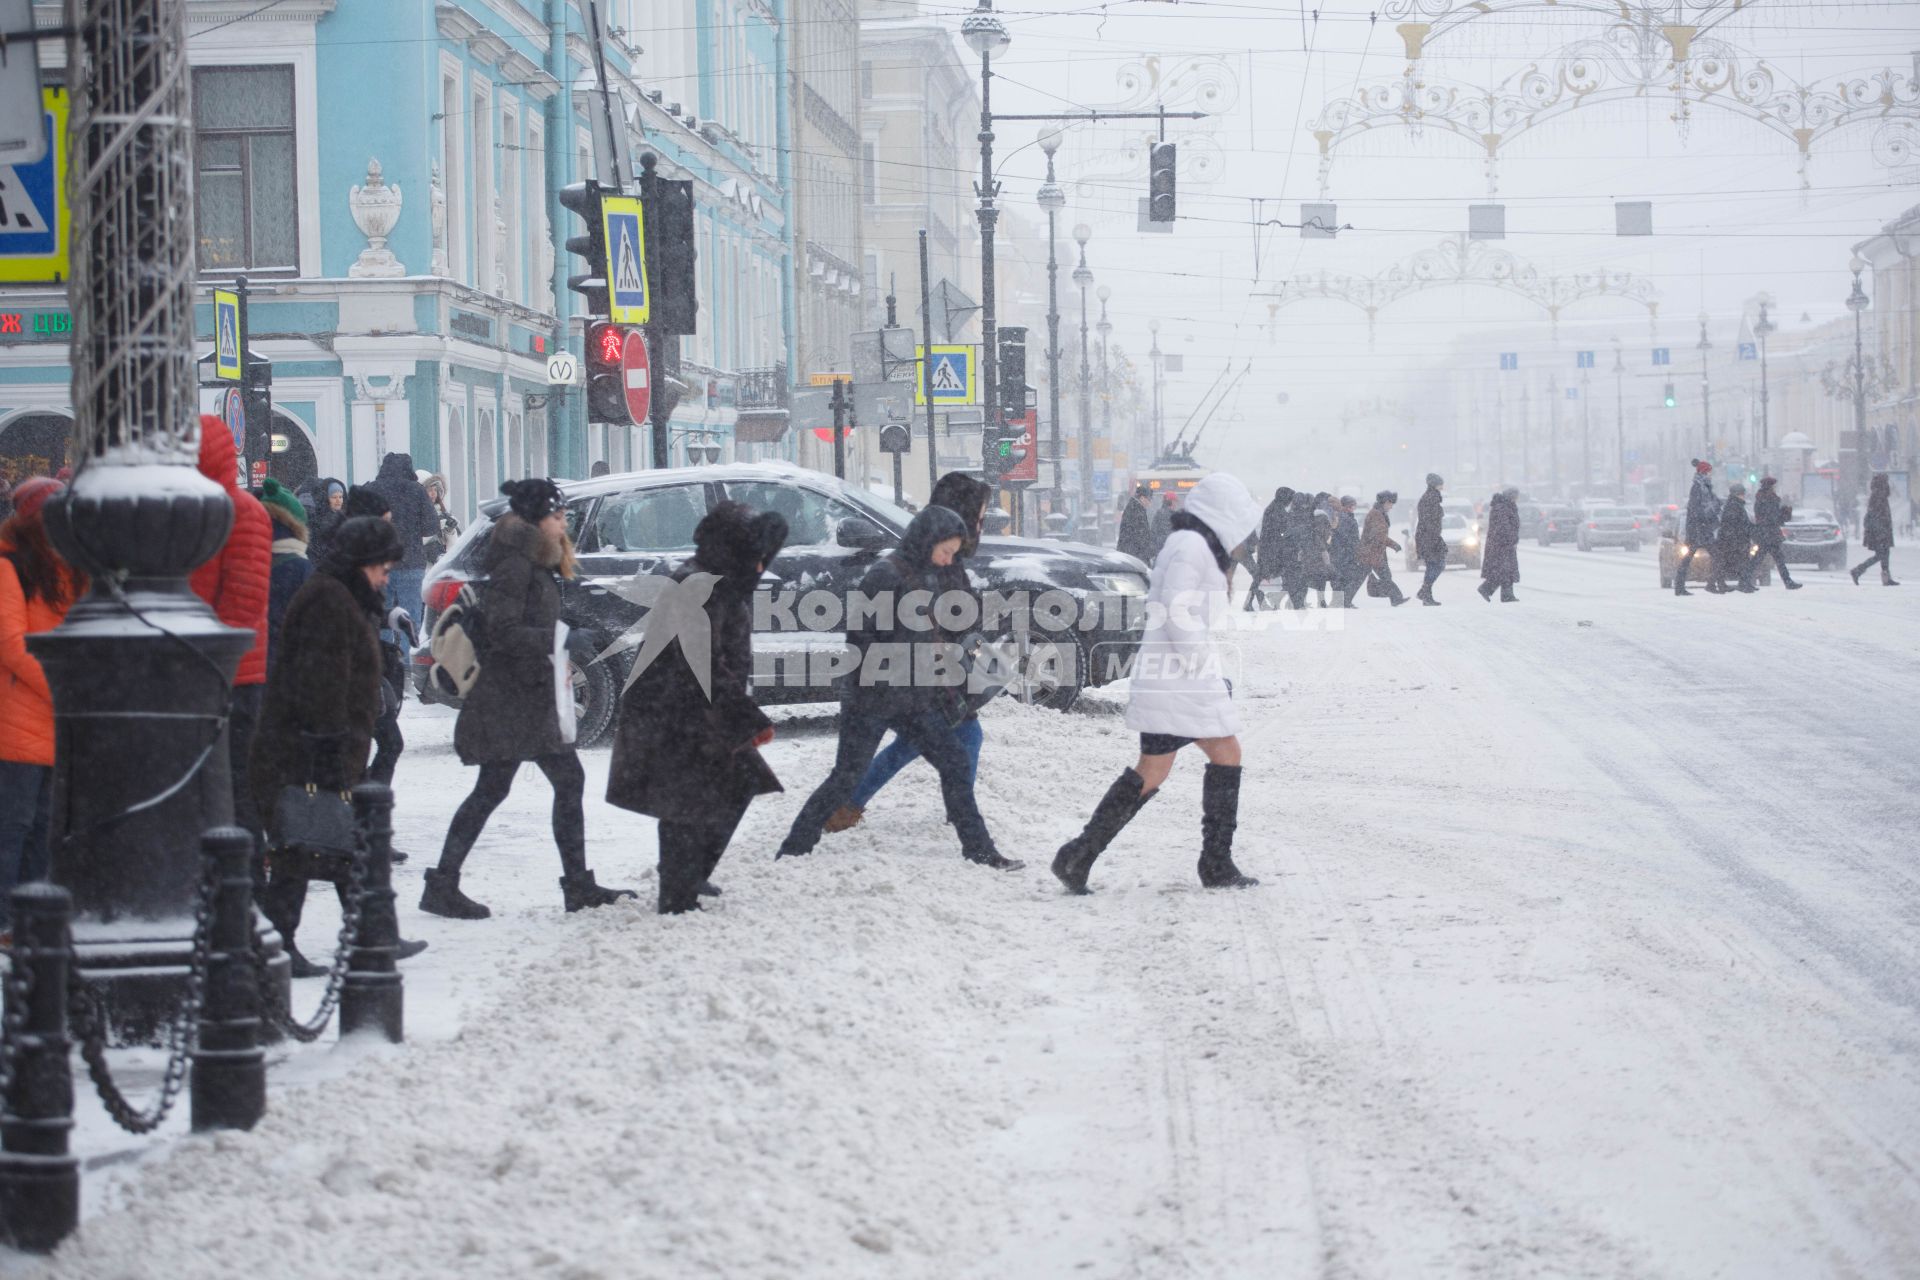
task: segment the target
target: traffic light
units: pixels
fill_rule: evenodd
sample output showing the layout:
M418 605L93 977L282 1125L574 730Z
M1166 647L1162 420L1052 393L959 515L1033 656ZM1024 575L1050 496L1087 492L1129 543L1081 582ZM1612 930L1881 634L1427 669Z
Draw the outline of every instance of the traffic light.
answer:
M568 289L582 294L585 315L605 317L609 314L606 249L604 241L602 206L603 190L597 181L588 180L563 187L559 194L561 204L584 220L584 234L570 235L565 242L566 251L581 257L581 272L569 276Z
M1162 142L1152 145L1150 153L1149 221L1159 223L1171 223L1175 221L1176 199L1176 144Z
M1677 398L1673 382L1667 382L1664 387L1664 407L1671 409L1677 407Z
M588 325L586 334L587 394L587 415L590 422L629 426L631 419L626 394L622 364L625 346L630 330L606 321L595 321Z
M998 421L1016 419L1025 412L1027 329L1021 326L1001 326L997 332L997 381L1001 410Z
M659 334L694 334L697 328L696 253L693 184L688 180L672 180L656 177L657 157L649 151L641 156L640 196L644 210L647 248L646 263L651 310L650 324Z

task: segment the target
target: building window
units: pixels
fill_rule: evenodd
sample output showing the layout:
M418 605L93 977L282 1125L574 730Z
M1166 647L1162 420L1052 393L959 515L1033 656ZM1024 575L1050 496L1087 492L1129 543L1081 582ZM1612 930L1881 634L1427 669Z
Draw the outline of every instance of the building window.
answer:
M863 204L876 204L876 146L871 142L862 144L861 157L861 168L863 192Z
M860 90L862 99L871 99L874 95L874 69L872 61L861 61L860 66Z
M295 189L294 78L291 66L198 68L191 73L195 131L196 223L199 242L199 266L204 270L298 270L297 205Z

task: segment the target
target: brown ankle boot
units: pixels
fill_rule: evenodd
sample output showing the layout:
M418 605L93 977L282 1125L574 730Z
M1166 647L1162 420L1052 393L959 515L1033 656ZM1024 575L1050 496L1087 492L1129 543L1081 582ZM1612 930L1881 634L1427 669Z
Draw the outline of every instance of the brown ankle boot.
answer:
M864 816L863 808L851 805L842 805L825 821L823 832L830 834L842 832L859 824Z

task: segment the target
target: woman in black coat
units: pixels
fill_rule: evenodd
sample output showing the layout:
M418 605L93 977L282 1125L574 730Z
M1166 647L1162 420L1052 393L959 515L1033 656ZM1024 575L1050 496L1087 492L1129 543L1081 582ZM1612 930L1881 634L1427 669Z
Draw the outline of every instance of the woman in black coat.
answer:
M724 501L701 520L695 531L696 556L672 578L690 591L708 590L702 609L708 631L709 651L690 660L679 638L671 639L639 669L620 700L606 798L613 806L658 818L658 912L672 915L699 908L698 899L753 798L783 789L758 750L773 737L772 722L752 699L752 602L761 575L787 539L787 522L777 513L754 514L743 504ZM706 661L709 670L697 671L692 660Z
M1872 476L1863 530L1863 545L1875 554L1850 572L1854 582L1858 586L1861 575L1876 563L1880 566L1882 585L1899 586L1890 574L1890 554L1894 541L1890 501L1890 483L1887 475L1883 473Z
M1726 574L1735 575L1737 591L1751 593L1758 590L1753 581L1751 562L1753 529L1746 509L1744 484L1731 485L1721 509L1715 535L1713 563L1713 581L1709 584L1708 591L1723 592L1729 590L1724 581Z
M563 902L567 911L605 905L633 891L599 887L586 864L583 801L585 776L573 743L572 724L562 725L556 695L556 630L560 609L559 580L573 575L572 544L567 536L563 494L549 478L526 478L502 484L510 509L493 528L482 567L486 577L478 592L481 669L455 724L454 744L462 763L481 767L476 785L452 818L438 867L428 871L420 909L450 918L480 919L491 912L459 890L459 878L466 858L494 809L507 797L520 763L533 761L554 790L553 833L561 857Z
M330 879L346 904L345 864L285 843L273 817L283 787L311 784L328 791L346 791L365 778L376 721L382 709L382 659L377 634L388 572L405 554L397 535L386 521L370 517L344 521L336 529L329 556L290 600L271 657L271 667L250 758L249 777L257 812L268 816L269 878L261 903L262 913L281 933L298 977L325 972L302 957L294 941L311 879ZM416 952L425 944L406 944L402 956Z
M1513 602L1517 599L1512 589L1520 579L1517 559L1520 525L1517 507L1518 490L1510 488L1493 496L1488 509L1488 524L1482 562L1482 585L1477 589L1482 597L1490 602L1495 588L1499 588L1502 602Z

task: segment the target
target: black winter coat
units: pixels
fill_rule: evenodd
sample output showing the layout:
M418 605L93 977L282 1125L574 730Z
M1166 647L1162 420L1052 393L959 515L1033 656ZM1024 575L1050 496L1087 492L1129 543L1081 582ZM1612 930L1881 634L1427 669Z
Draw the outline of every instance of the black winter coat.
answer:
M1429 487L1418 501L1414 551L1422 561L1445 560L1448 550L1442 532L1444 511L1442 494L1438 488Z
M380 495L389 505L393 523L405 549L405 557L399 566L404 569L424 569L430 563L426 547L429 539L438 542L440 531L439 515L415 471L409 453L389 453L383 460L375 479L366 486Z
M1150 523L1150 539L1151 555L1145 559L1150 563L1157 557L1171 533L1171 511L1163 499L1162 504L1153 513Z
M1276 490L1274 498L1265 508L1260 527L1257 551L1257 567L1262 578L1270 580L1282 578L1286 572L1284 567L1287 556L1287 546L1285 534L1288 510L1294 495L1292 488L1282 487Z
M549 536L509 512L501 517L488 542L483 570L487 576L477 593L484 629L481 670L460 711L454 734L455 749L464 764L527 760L574 750L562 737L556 702L553 654L556 622L560 612L559 570L565 552L562 538Z
M1736 495L1730 495L1721 507L1715 539L1716 555L1716 567L1722 562L1730 569L1745 564L1753 544L1753 528L1746 510L1744 498Z
M664 820L698 825L723 820L759 795L783 790L752 740L772 723L752 699L752 602L758 574L721 577L703 607L710 627L711 697L703 690L677 638L643 669L622 697L615 732L606 799L611 805ZM672 577L679 584L696 574L715 572L694 560Z
M1713 493L1710 475L1700 472L1695 478L1689 493L1685 523L1685 539L1688 544L1699 547L1713 543L1720 514L1720 503Z
M1333 576L1339 583L1359 579L1364 571L1360 561L1360 532L1358 522L1353 512L1341 510L1335 523L1330 544L1330 552Z
M270 816L281 787L312 782L329 789L345 789L363 780L375 725L381 710L381 655L375 627L381 600L355 568L340 573L316 572L296 593L287 608L279 645L271 654L271 667L251 752L250 779L258 812Z
M1120 553L1130 555L1144 562L1150 562L1153 554L1152 530L1147 509L1137 500L1129 499L1121 514L1116 548Z
M293 599L315 572L315 565L305 556L306 545L290 537L280 537L274 541L270 573L268 623L268 651L270 664L280 644L284 619Z
M1516 585L1520 580L1517 558L1517 550L1520 534L1520 524L1517 504L1503 494L1497 494L1492 498L1488 511L1488 524L1482 562L1482 581L1498 586Z
M1784 539L1783 525L1787 517L1787 509L1773 486L1763 486L1755 495L1752 508L1753 526L1753 542L1764 548L1777 548L1783 545Z
M1863 544L1868 550L1876 552L1890 549L1895 545L1888 483L1884 476L1876 476L1872 482L1863 525Z
M891 607L872 610L862 618L864 626L848 628L847 643L860 651L861 665L848 680L845 691L847 705L884 716L914 715L931 709L955 723L964 713L964 688L911 683L914 674L921 666L915 646L952 643L954 639L935 630L914 628L902 603L909 592L926 591L937 601L941 592L965 584L964 570L955 565L945 570L930 563L931 551L939 542L965 534L962 518L944 507L929 506L916 515L895 551L881 558L864 576L858 589L868 600L890 602ZM883 670L895 679L882 684L871 678Z

